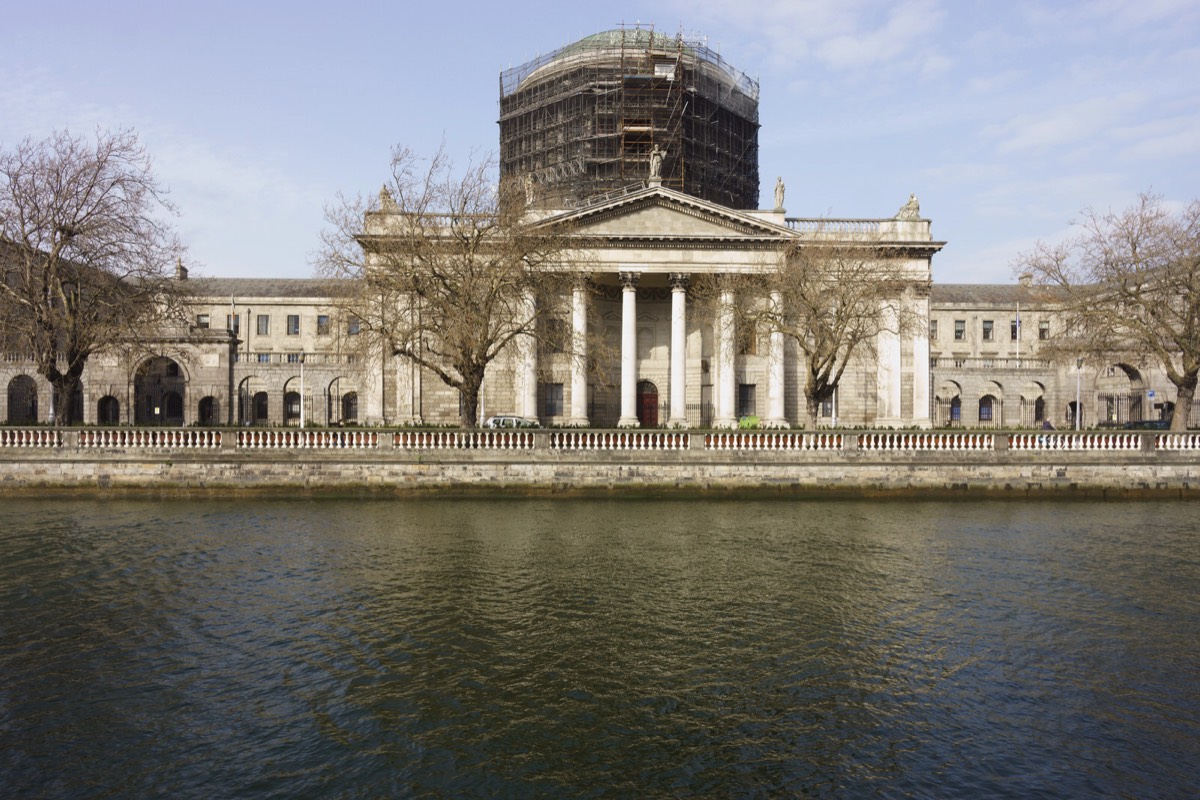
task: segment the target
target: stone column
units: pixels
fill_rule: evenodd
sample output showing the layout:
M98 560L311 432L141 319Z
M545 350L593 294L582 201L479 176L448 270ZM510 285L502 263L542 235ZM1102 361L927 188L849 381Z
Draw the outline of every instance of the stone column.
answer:
M877 405L876 424L880 426L898 426L902 423L901 416L901 355L900 338L897 331L898 319L898 310L894 304L903 301L898 298L883 303L880 312L882 317L883 327L877 337L878 364L877 369Z
M686 403L686 294L689 278L686 273L672 273L669 277L672 294L670 377L670 413L669 426L680 428L687 427Z
M638 427L640 424L636 414L637 355L636 300L636 288L640 275L633 272L621 272L622 294L621 399L621 412L617 427Z
M789 428L785 415L785 370L784 361L785 343L783 331L772 330L769 335L767 360L768 364L768 405L765 426L771 428ZM769 300L776 315L782 313L782 297L780 292L772 291Z
M568 420L568 425L579 427L586 427L590 424L588 416L587 395L587 288L583 279L573 287L572 294L571 394L570 416Z
M518 375L517 414L532 419L538 419L537 398L537 354L536 337L526 334L518 338ZM532 293L527 292L523 303L526 319L534 320L536 312L535 300Z
M918 319L923 320L918 326L913 339L913 423L922 427L931 426L930 413L930 348L928 319L929 315L929 301L927 296L914 298Z
M717 407L713 425L717 428L737 428L736 410L736 395L734 362L736 349L735 338L734 305L735 299L732 291L724 290L720 293L715 331L717 371Z

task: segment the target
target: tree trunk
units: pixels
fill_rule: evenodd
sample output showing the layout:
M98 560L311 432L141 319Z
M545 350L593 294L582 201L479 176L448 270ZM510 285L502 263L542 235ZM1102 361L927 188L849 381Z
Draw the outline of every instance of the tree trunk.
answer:
M806 394L807 429L814 431L817 429L819 412L821 405L822 399L811 395Z
M470 429L475 429L478 425L479 399L482 382L482 375L476 376L469 375L464 377L463 383L459 390L461 403L460 418L460 423L463 428Z
M1177 396L1170 427L1172 432L1182 432L1187 430L1187 425L1197 385L1197 375L1190 375L1190 380L1186 380L1181 384L1177 384Z
M54 412L56 425L69 426L83 422L74 418L74 405L72 401L75 394L81 390L81 379L68 372L60 374L57 380L52 381L52 407Z

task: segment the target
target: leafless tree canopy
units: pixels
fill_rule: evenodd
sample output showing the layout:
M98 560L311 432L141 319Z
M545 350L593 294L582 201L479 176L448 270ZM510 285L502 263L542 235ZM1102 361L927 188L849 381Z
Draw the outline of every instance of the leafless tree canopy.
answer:
M174 213L152 171L148 156L131 130L113 133L98 133L94 140L59 132L42 141L25 139L12 150L0 150L0 245L3 249L4 280L0 284L0 329L5 346L32 353L39 372L51 382L58 399L59 422L72 423L69 399L77 389L88 357L108 343L145 336L174 308L171 276L182 249L172 229L162 218Z
M736 324L765 336L777 331L793 341L804 356L804 391L809 428L816 427L821 404L832 397L848 366L854 359L875 356L877 339L882 332L909 333L925 322L914 303L904 301L914 286L893 253L889 255L877 240L860 238L849 240L819 229L813 236L792 243L757 275L725 276L701 292L709 296L731 288L744 298L735 304Z
M1176 410L1171 429L1184 431L1200 373L1200 200L1195 200L1175 214L1166 208L1160 197L1143 193L1136 205L1121 212L1086 210L1076 225L1076 234L1057 246L1041 243L1017 260L1016 270L1033 274L1037 283L1054 288L1056 300L1065 315L1069 339L1080 355L1101 358L1151 358L1161 364L1167 377L1177 388Z
M486 368L512 343L523 338L532 347L547 328L539 323L539 314L560 305L569 280L560 268L579 257L568 249L565 231L546 229L529 210L526 188L516 182L495 185L495 163L488 158L457 174L443 150L426 160L401 147L393 152L390 178L376 200L345 200L327 210L328 225L318 268L328 277L348 279L358 287L342 306L342 311L358 320L367 342L426 368L460 393L461 423L470 428L476 425L480 390Z

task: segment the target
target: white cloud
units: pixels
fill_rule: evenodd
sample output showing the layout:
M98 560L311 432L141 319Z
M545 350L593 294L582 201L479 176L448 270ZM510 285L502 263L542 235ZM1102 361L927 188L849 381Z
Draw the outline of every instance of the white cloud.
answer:
M1110 134L1113 125L1139 112L1148 99L1144 93L1131 91L1113 96L1092 98L1034 113L1020 114L1002 125L992 127L991 134L1001 140L998 148L999 152L1008 154L1026 150L1040 150L1094 140L1098 137Z

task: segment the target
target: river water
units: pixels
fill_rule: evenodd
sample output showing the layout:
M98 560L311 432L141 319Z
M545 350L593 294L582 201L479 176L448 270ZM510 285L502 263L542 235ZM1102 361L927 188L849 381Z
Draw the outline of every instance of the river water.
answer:
M0 506L0 796L25 798L734 797L1184 797L1200 795L1200 532L1195 506L1179 503L672 501L33 501L5 499Z

